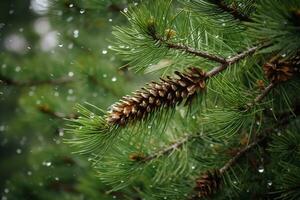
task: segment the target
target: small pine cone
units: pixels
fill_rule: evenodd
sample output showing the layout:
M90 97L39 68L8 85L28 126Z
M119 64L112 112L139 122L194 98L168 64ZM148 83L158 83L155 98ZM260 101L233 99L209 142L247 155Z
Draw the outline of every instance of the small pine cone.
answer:
M195 190L197 193L197 198L199 198L208 197L217 192L217 191L220 187L221 183L221 174L219 170L215 170L211 171L208 171L199 178L196 181L196 185Z
M151 113L164 107L173 107L179 104L185 100L185 104L189 103L197 93L204 90L206 85L205 81L206 77L204 72L200 68L190 67L183 73L176 71L175 73L178 77L176 78L168 76L166 79L161 78L160 82L153 82L149 83L146 87L133 93L133 95L124 97L118 102L113 105L111 109L108 113L107 118L108 123L112 125L118 125L123 126L128 123L143 119L144 119Z
M291 61L284 61L276 59L272 59L271 61L266 63L263 67L265 74L268 79L269 80L274 83L283 82L288 80L293 76L294 72L294 67Z

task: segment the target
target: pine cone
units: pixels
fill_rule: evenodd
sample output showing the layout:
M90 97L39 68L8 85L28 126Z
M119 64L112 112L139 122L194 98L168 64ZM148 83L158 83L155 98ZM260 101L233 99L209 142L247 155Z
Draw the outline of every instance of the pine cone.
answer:
M288 80L293 76L299 65L300 61L299 56L296 56L288 60L277 59L279 58L277 57L275 57L273 58L263 66L264 71L266 76L270 81L274 83L283 82Z
M179 104L185 100L185 104L189 103L197 93L204 90L206 85L205 81L206 77L204 72L198 68L191 67L187 69L183 74L177 71L175 73L178 77L176 78L168 76L166 79L161 78L159 82L152 82L148 84L146 88L143 88L134 92L132 96L125 96L118 102L113 105L107 116L107 120L109 124L116 125L124 126L128 123L143 119L147 117L149 113L152 113L161 108L166 107L173 107Z
M195 189L197 192L197 197L199 198L208 197L213 194L217 192L217 191L220 187L221 183L221 175L219 171L220 170L215 170L211 171L208 171L199 178L196 181L196 185Z

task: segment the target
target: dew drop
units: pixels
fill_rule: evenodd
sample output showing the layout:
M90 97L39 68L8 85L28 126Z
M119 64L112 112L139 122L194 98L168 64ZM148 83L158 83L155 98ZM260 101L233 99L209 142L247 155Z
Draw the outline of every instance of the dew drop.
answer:
M108 53L108 51L104 49L103 51L102 49L102 54L104 54L104 55Z
M9 189L7 188L5 188L4 191L4 193L7 193L5 194L9 193Z
M22 152L22 150L18 148L16 151L17 154L21 154Z
M28 176L31 176L32 174L31 170L30 172L29 170L27 173Z
M80 11L80 14L84 14L85 12L84 8L83 10L82 8Z
M269 180L267 184L269 185L267 186L272 186L272 184L273 184L271 180Z
M69 4L70 9L71 8L75 5L71 3L72 4Z
M111 81L112 79L112 82L116 82L117 80L117 78L116 77L112 77Z
M72 72L68 72L68 76L71 77L75 76L74 75L74 73Z
M110 18L110 19L107 20L110 22L114 21Z
M264 171L264 170L263 166L259 166L258 171L259 173L263 173Z
M123 12L127 13L128 12L128 8L124 8L123 11Z
M15 70L16 72L20 72L21 71L21 67L20 66L16 66Z
M78 31L77 29L73 31L73 36L74 38L78 38L79 36L79 29Z
M69 94L73 94L74 93L73 89L69 89L68 92Z
M61 44L57 45L61 48L63 47L63 44Z

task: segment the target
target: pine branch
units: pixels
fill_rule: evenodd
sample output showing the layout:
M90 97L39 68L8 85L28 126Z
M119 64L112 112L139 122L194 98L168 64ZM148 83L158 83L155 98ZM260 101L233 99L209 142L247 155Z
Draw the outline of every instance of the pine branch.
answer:
M194 48L192 48L188 46L180 44L174 44L161 39L159 40L164 43L165 43L168 48L177 50L181 50L186 53L201 57L206 59L220 63L226 64L226 59L222 57L212 54L209 53L204 51L200 51Z
M179 50L189 54L204 58L209 60L212 61L225 64L226 63L226 59L222 57L215 55L205 51L201 51L183 44L177 44L169 42L168 39L164 39L163 37L158 35L156 32L155 26L154 22L150 22L148 26L148 30L147 33L156 41L158 41L162 44L166 45L166 47L170 49Z
M253 20L249 18L250 17L242 13L235 7L227 5L224 1L225 0L216 0L215 3L222 11L230 13L233 17L234 18L241 21L252 22Z
M262 94L260 94L255 98L254 103L255 104L259 103L259 102L265 98L276 85L275 83L271 83L260 93Z
M193 139L197 136L190 135L188 135L176 141L171 145L164 148L153 154L146 157L141 160L143 162L148 162L161 156L166 155L167 155L175 150L180 148L185 144L192 139Z
M230 65L235 64L246 57L250 55L255 53L258 49L262 48L266 45L258 45L253 47L252 47L238 54L237 54L230 58L226 59L226 61L225 63L220 65L220 66L214 68L208 72L206 74L207 77L212 77L218 74L228 68Z
M61 113L62 112L57 112L53 110L52 110L46 105L40 105L39 107L38 105L38 110L43 113L49 115L49 116L61 119L77 119L78 117L78 115L73 113L69 114Z
M2 75L0 75L0 83L6 85L17 86L24 87L28 86L43 85L49 84L51 85L55 85L66 84L74 81L74 79L70 77L62 77L57 79L43 80L38 80L20 81L14 80L10 78L6 77Z
M230 159L224 166L219 169L219 171L221 175L225 173L228 169L236 164L239 159L243 156L249 151L256 146L263 142L267 137L265 136L263 137L258 139L248 145L242 149L237 152L235 156Z

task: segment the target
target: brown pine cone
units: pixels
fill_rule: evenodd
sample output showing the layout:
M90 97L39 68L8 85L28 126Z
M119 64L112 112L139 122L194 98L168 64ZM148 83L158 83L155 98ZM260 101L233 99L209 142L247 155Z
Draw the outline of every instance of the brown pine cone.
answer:
M216 169L217 170L209 171L208 171L199 178L196 181L196 185L195 190L197 193L197 198L199 198L208 197L217 192L221 185L221 176L220 171Z
M280 58L276 57L273 58L263 66L264 71L266 76L268 79L269 80L274 83L283 82L288 80L292 77L299 67L300 60L299 56L296 56L288 60L278 59Z
M145 119L149 114L164 107L173 107L179 104L185 100L185 104L189 103L195 97L197 93L203 91L206 85L205 81L206 77L204 72L200 68L190 67L183 73L176 71L175 74L179 77L169 77L169 76L165 79L161 78L159 82L153 82L149 83L146 87L136 91L130 96L125 96L118 102L113 105L106 118L109 124L115 125L119 125L123 126L128 123L136 121L141 119Z

